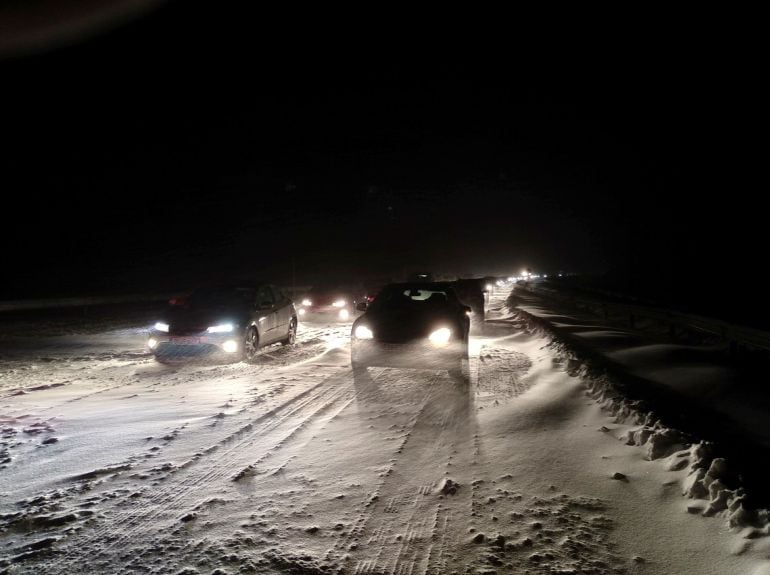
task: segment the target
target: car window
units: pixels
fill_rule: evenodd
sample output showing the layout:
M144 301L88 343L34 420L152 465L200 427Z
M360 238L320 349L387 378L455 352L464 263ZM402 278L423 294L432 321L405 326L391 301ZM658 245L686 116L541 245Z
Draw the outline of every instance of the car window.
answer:
M393 309L397 308L418 309L427 308L434 305L445 305L448 303L457 303L456 295L449 289L439 289L435 287L418 287L392 286L383 290L371 304L370 309Z
M284 300L285 298L284 294L281 290L280 288L271 285L270 288L273 294L273 298L275 302L279 302Z
M272 291L269 286L262 286L257 290L256 304L259 306L266 302L272 305L275 301Z
M446 292L437 290L417 289L408 289L403 291L403 295L414 301L424 301L428 300L435 301L441 300L446 302L447 298Z

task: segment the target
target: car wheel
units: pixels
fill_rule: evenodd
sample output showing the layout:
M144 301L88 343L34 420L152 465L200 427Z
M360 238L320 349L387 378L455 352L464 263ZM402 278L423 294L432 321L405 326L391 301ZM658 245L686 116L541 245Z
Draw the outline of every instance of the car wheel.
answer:
M253 326L247 329L244 339L243 348L243 359L248 362L252 362L257 356L259 348L259 336L256 327Z
M290 345L294 345L296 341L297 323L297 318L292 318L289 325L288 335L285 339L281 341L281 344L285 346Z
M161 364L167 365L173 363L173 359L170 355L160 354L155 354L154 357L155 361Z

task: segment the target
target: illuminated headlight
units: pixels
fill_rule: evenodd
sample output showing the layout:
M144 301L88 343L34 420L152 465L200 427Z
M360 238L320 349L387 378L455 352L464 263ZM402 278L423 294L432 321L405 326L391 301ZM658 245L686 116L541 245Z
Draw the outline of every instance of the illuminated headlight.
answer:
M151 349L155 349L155 348L158 344L158 340L154 338L149 338L147 344L150 350Z
M473 313L471 310L468 310L465 312L466 316L471 317L472 317Z
M301 305L308 307L312 305L312 301L306 298L302 300Z
M346 309L341 309L339 313L339 318L343 320L345 320L349 319L349 311Z
M432 344L438 346L442 346L447 344L450 338L451 334L451 330L447 328L439 328L431 333L429 336L429 339Z
M237 351L238 349L238 344L236 341L232 340L228 340L222 344L222 349L227 353L233 353Z
M346 306L346 301L343 299L333 302L332 306L339 308Z
M214 326L208 327L207 330L208 333L227 333L232 332L234 328L233 324L227 323L229 324L222 324Z
M492 291L494 286L491 284L487 284L486 286L486 290L488 291Z
M169 324L161 322L157 322L154 326L154 329L157 331L164 332L168 332L169 330Z
M304 315L306 312L307 311L303 308L301 308L298 310L298 314L300 315Z
M373 333L368 327L361 325L356 327L354 333L354 337L358 339L373 339Z

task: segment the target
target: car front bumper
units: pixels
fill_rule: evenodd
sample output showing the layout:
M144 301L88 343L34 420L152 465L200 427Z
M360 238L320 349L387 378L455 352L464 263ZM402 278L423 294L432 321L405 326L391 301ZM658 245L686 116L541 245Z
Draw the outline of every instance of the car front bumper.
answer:
M235 356L242 352L243 339L238 332L215 334L204 333L202 334L179 336L155 332L148 337L147 346L155 356L196 356L216 354L221 354L227 356Z

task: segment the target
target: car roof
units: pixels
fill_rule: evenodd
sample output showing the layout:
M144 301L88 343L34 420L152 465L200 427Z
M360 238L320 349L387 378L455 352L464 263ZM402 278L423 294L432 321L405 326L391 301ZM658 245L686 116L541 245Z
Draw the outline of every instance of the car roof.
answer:
M442 291L452 290L452 286L450 282L400 282L386 285L385 288L389 288L391 287L399 289L420 289Z

